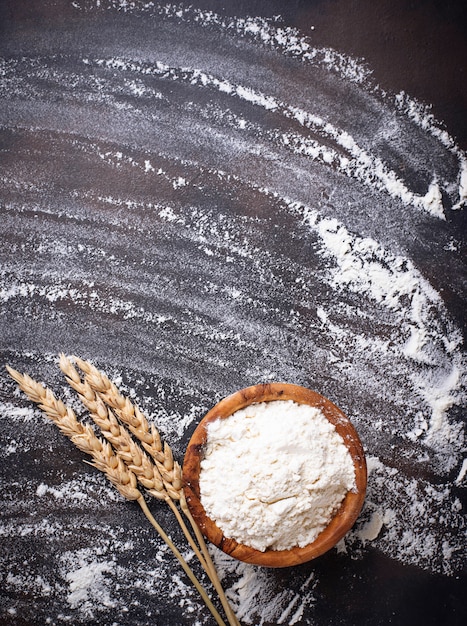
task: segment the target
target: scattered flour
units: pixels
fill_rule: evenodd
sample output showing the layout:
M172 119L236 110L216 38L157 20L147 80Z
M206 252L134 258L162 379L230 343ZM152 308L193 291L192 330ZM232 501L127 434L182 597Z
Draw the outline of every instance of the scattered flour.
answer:
M71 608L75 608L79 607L81 612L89 616L93 616L95 608L95 599L99 598L99 604L105 607L110 607L114 605L109 587L113 586L106 579L106 574L113 572L115 565L112 561L98 561L96 560L71 571L66 574L66 579L69 585L69 592L67 596L67 601Z
M372 515L370 520L361 528L359 532L359 536L363 542L371 541L375 540L378 536L384 524L384 520L379 511L374 511Z
M278 400L251 405L236 412L228 418L214 421L208 425L206 446L201 464L200 483L201 501L207 513L228 537L261 551L268 549L286 550L296 546L303 547L312 542L327 525L343 500L347 492L355 488L355 472L351 456L341 437L319 409L289 401Z
M463 481L467 473L467 459L463 459L462 465L458 475L454 482L457 484L461 484Z

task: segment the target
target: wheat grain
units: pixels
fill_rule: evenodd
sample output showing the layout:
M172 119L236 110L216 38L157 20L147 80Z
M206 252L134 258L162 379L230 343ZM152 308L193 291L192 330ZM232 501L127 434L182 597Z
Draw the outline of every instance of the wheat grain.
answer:
M133 405L131 401L122 395L114 383L94 366L90 362L74 357L75 362L84 373L86 380L90 386L108 406L114 410L119 420L125 424L153 459L159 471L167 491L171 498L178 500L182 495L182 473L180 465L174 460L172 451L167 442L162 443L160 435L153 423L150 425L144 415L137 406Z
M60 400L56 398L52 391L39 383L26 374L22 374L7 365L6 368L11 377L17 382L21 390L34 402L39 406L42 410L79 449L92 457L93 461L91 465L102 471L122 495L129 500L136 500L147 518L171 550L201 596L219 626L226 626L223 620L202 586L172 541L151 514L141 493L137 488L137 479L135 474L115 452L109 442L97 437L91 427L78 421L72 408L67 406ZM78 381L79 375L68 368L63 357L61 361L68 373L67 380L74 388L79 387ZM84 387L78 392L85 405L92 403L95 395L89 388ZM116 436L115 426L107 413L107 419L104 426L109 426ZM141 467L141 454L135 454L133 460L138 460L137 467ZM95 412L94 416L98 415L99 411L95 398ZM104 421L103 407L100 407L100 415Z
M219 625L225 625L205 592L179 552L149 511L143 497L137 488L137 480L155 497L166 501L174 513L188 541L217 591L231 626L240 626L228 602L204 540L189 511L182 487L181 470L179 464L174 461L172 451L165 442L163 447L159 434L153 425L149 426L145 417L128 399L123 397L113 383L103 374L87 362L76 359L85 375L84 382L69 359L63 353L60 357L60 366L70 386L74 389L107 440L103 441L97 437L91 427L78 421L73 410L55 397L53 393L27 375L23 375L7 365L8 372L30 399L36 403L45 413L78 448L92 457L94 466L103 472L125 498L137 501L147 518L170 548L201 595ZM151 450L154 461L135 443L126 429L120 424L111 410L107 408L105 402L117 412L120 418L137 437L145 448ZM179 500L182 510L189 520L200 545L201 552L191 536L173 500Z
M112 412L99 397L98 392L91 388L87 380L82 380L69 358L61 353L59 363L60 367L65 376L68 383L78 394L83 403L89 411L91 417L99 427L103 435L113 446L117 454L135 474L138 480L148 491L152 495L159 499L165 500L172 510L184 534L208 575L210 574L210 568L188 530L184 521L165 487L157 467L145 452L133 440L130 434L118 421ZM185 499L182 491L184 506Z
M72 408L65 405L61 400L57 399L51 390L44 387L27 375L23 375L7 365L7 370L12 378L17 382L21 390L34 402L39 405L42 410L75 445L82 451L90 455L93 460L92 465L101 470L124 497L130 500L136 500L142 496L136 486L136 477L114 453L110 445L96 436L91 427L78 421Z
M154 460L158 468L167 491L171 498L180 502L181 509L189 521L198 542L201 552L193 540L175 506L171 506L184 533L215 588L218 594L231 626L239 626L239 623L227 599L203 537L188 508L182 486L182 473L180 465L174 460L172 451L166 442L162 443L159 433L153 424L149 424L143 413L127 398L122 395L114 383L104 374L89 362L75 357L75 361L84 374L86 380L93 391L110 407L114 409L119 418L131 431L138 439Z
M172 510L184 534L206 572L211 575L211 569L203 555L194 541L184 521L164 485L157 467L145 452L133 440L126 428L119 423L112 412L104 403L85 378L84 382L68 357L61 353L59 363L60 367L65 376L68 383L78 394L80 399L89 411L91 417L99 427L103 435L112 445L117 454L135 474L138 480L148 491L152 495L159 499L165 500ZM187 505L182 491L182 509ZM166 460L166 465L170 464Z
M61 353L59 363L60 367L70 385L78 394L85 407L89 410L90 416L100 429L104 437L110 442L117 454L135 474L138 482L148 490L150 494L159 499L165 500L170 497L165 490L163 481L157 467L146 453L135 442L128 431L120 424L113 413L103 402L86 380L82 381L78 373L71 362L65 355Z

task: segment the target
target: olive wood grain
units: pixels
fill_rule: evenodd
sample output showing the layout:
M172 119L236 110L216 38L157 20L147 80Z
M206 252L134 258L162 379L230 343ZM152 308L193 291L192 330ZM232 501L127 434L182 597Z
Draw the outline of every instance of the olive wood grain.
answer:
M208 412L198 425L192 436L186 451L183 467L184 490L189 508L203 535L215 545L227 554L239 560L253 564L271 567L286 567L300 564L318 557L334 546L347 532L355 522L361 510L365 496L367 481L367 471L365 457L362 445L355 429L345 414L329 400L318 393L306 388L286 383L270 383L255 385L238 391L222 400ZM287 550L267 550L262 552L225 537L221 529L207 516L200 500L199 480L200 466L207 435L206 425L215 420L227 418L238 410L248 405L273 400L289 400L319 408L340 434L349 450L355 467L356 491L348 492L339 510L330 523L312 543L302 548L297 547Z

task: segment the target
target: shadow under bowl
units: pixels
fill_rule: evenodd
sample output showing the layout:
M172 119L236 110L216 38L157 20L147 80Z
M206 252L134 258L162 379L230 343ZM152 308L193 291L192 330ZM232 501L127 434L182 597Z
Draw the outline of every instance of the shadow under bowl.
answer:
M320 556L338 543L353 525L361 510L365 496L367 483L367 472L365 456L361 442L355 429L346 415L328 399L314 391L300 386L283 383L269 383L256 385L238 391L222 400L209 411L196 428L189 442L184 459L183 468L184 490L188 506L193 517L203 534L208 540L227 554L243 562L269 567L286 567L301 564ZM207 438L207 425L213 421L227 418L237 411L251 404L276 400L290 400L318 408L333 425L348 449L354 464L356 489L347 493L339 509L328 525L313 542L303 547L296 547L286 550L276 550L268 549L263 552L224 536L223 532L207 514L201 502L200 495L199 479L204 450Z

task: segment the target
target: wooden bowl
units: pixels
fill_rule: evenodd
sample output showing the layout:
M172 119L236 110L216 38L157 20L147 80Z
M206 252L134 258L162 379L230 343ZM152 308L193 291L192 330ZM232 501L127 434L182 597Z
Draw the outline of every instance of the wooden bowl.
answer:
M227 397L214 406L201 421L192 436L186 451L183 468L184 489L189 509L204 536L211 542L227 554L239 560L253 564L271 567L283 567L297 565L311 560L321 555L334 546L350 529L359 515L365 496L367 481L367 473L365 457L361 442L353 426L341 410L330 401L316 392L296 385L281 383L271 383L252 386L241 390ZM206 427L211 422L218 419L224 419L248 405L273 400L292 400L299 404L305 404L319 408L340 434L352 457L355 469L356 491L348 492L338 511L329 524L312 543L302 548L297 547L287 550L267 550L263 552L242 544L230 538L225 537L221 529L207 515L200 500L199 476L200 466L207 437Z

